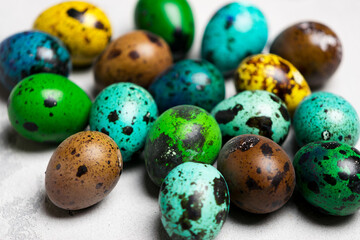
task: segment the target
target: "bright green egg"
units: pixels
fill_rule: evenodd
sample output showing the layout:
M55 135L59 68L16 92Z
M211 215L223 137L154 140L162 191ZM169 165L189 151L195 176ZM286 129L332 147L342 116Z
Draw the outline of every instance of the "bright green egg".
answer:
M29 139L40 142L60 142L71 135L83 130L87 126L89 114L92 103L90 99L84 91L74 83L65 77L59 75L47 73L42 73L29 76L15 86L9 97L8 108L8 113L9 119L12 125L19 134Z
M191 8L186 0L139 0L135 10L135 23L137 28L150 31L162 37L170 46L175 59L180 59L184 57L191 47L194 39L195 30L193 14Z

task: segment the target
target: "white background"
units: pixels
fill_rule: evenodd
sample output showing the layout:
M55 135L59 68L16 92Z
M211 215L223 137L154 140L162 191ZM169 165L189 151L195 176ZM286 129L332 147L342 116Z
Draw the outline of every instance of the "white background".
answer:
M157 201L158 189L152 184L147 176L143 162L137 161L125 164L125 168L117 186L105 200L91 208L70 213L55 207L47 200L44 188L44 173L49 159L56 146L35 143L24 139L14 132L7 118L6 95L0 91L0 239L152 239L166 239L166 235L161 225ZM327 24L339 35L344 47L343 62L335 75L323 89L343 96L360 112L360 73L359 69L360 19L360 0L257 0L253 1L264 13L268 20L270 33L269 42L285 27L302 20L316 20ZM239 210L232 206L229 217L217 239L330 239L360 239L360 212L348 217L333 217L320 214L314 211L296 193L286 206L274 213L266 215L252 215ZM25 30L31 29L34 20L41 11L58 2L57 0L1 0L0 15L0 41L12 34ZM114 39L134 28L133 15L135 0L95 0L91 2L102 8L107 14L112 24ZM218 0L189 0L196 19L196 38L190 54L190 58L198 58L202 34L208 21L217 9L229 2ZM94 79L90 69L71 73L70 78L80 86L93 98ZM296 150L292 132L283 146L292 158ZM227 80L227 98L235 93L232 82Z

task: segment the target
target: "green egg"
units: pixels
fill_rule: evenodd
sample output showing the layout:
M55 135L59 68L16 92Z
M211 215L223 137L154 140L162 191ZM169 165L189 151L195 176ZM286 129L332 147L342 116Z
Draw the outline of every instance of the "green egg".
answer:
M137 28L150 31L160 36L169 44L175 59L180 59L184 57L191 47L194 39L195 30L193 14L191 8L186 0L139 0L136 7L135 14L135 23Z
M8 108L8 113L9 119L12 125L18 133L28 139L40 142L60 142L71 135L83 130L87 126L89 114L92 103L90 99L84 91L74 83L65 77L59 75L47 73L42 73L29 76L15 86L9 97Z

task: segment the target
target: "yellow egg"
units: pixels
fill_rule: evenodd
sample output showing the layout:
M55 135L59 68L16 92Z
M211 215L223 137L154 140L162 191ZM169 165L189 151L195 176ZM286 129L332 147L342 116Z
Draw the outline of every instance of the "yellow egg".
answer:
M104 12L94 5L85 2L75 1L66 2L50 7L39 15L34 24L34 29L46 32L59 38L63 41L71 53L73 65L76 66L83 66L90 65L93 61L106 47L110 41L112 32L110 23Z
M235 85L238 92L246 90L265 90L274 93L284 101L287 106L291 116L300 102L307 96L311 94L311 90L306 81L299 71L288 61L274 54L258 54L244 59L235 72Z

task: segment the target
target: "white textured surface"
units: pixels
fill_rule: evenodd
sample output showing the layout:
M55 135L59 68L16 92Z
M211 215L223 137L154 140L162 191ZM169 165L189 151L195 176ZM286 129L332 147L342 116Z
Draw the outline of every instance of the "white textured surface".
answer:
M57 208L46 200L44 186L44 173L49 159L56 146L43 145L28 141L17 135L11 127L7 117L5 93L0 92L0 239L163 239L167 239L160 222L157 200L158 189L148 179L143 163L139 161L125 165L125 169L116 188L105 200L95 206L85 210L70 213ZM360 80L359 61L360 25L360 1L356 0L253 0L266 15L270 28L270 41L285 27L302 20L317 20L330 26L341 38L344 48L344 56L342 64L337 72L324 89L343 96L360 112L360 96L359 92ZM301 198L294 196L286 206L279 211L268 215L251 215L232 207L229 217L217 239L320 239L359 239L360 231L360 213L347 217L340 218L325 216L313 211ZM1 20L0 29L0 41L10 35L30 28L37 15L46 8L58 2L58 0L2 0L0 11ZM136 0L95 0L91 2L101 7L108 15L112 23L115 38L133 29L133 11ZM196 19L196 39L189 57L198 58L202 34L207 22L216 10L227 2L219 0L190 0ZM93 97L94 80L90 70L73 72L70 78L83 88ZM293 156L295 149L292 133L288 138L284 146L289 155ZM227 96L234 95L233 82L227 81Z

